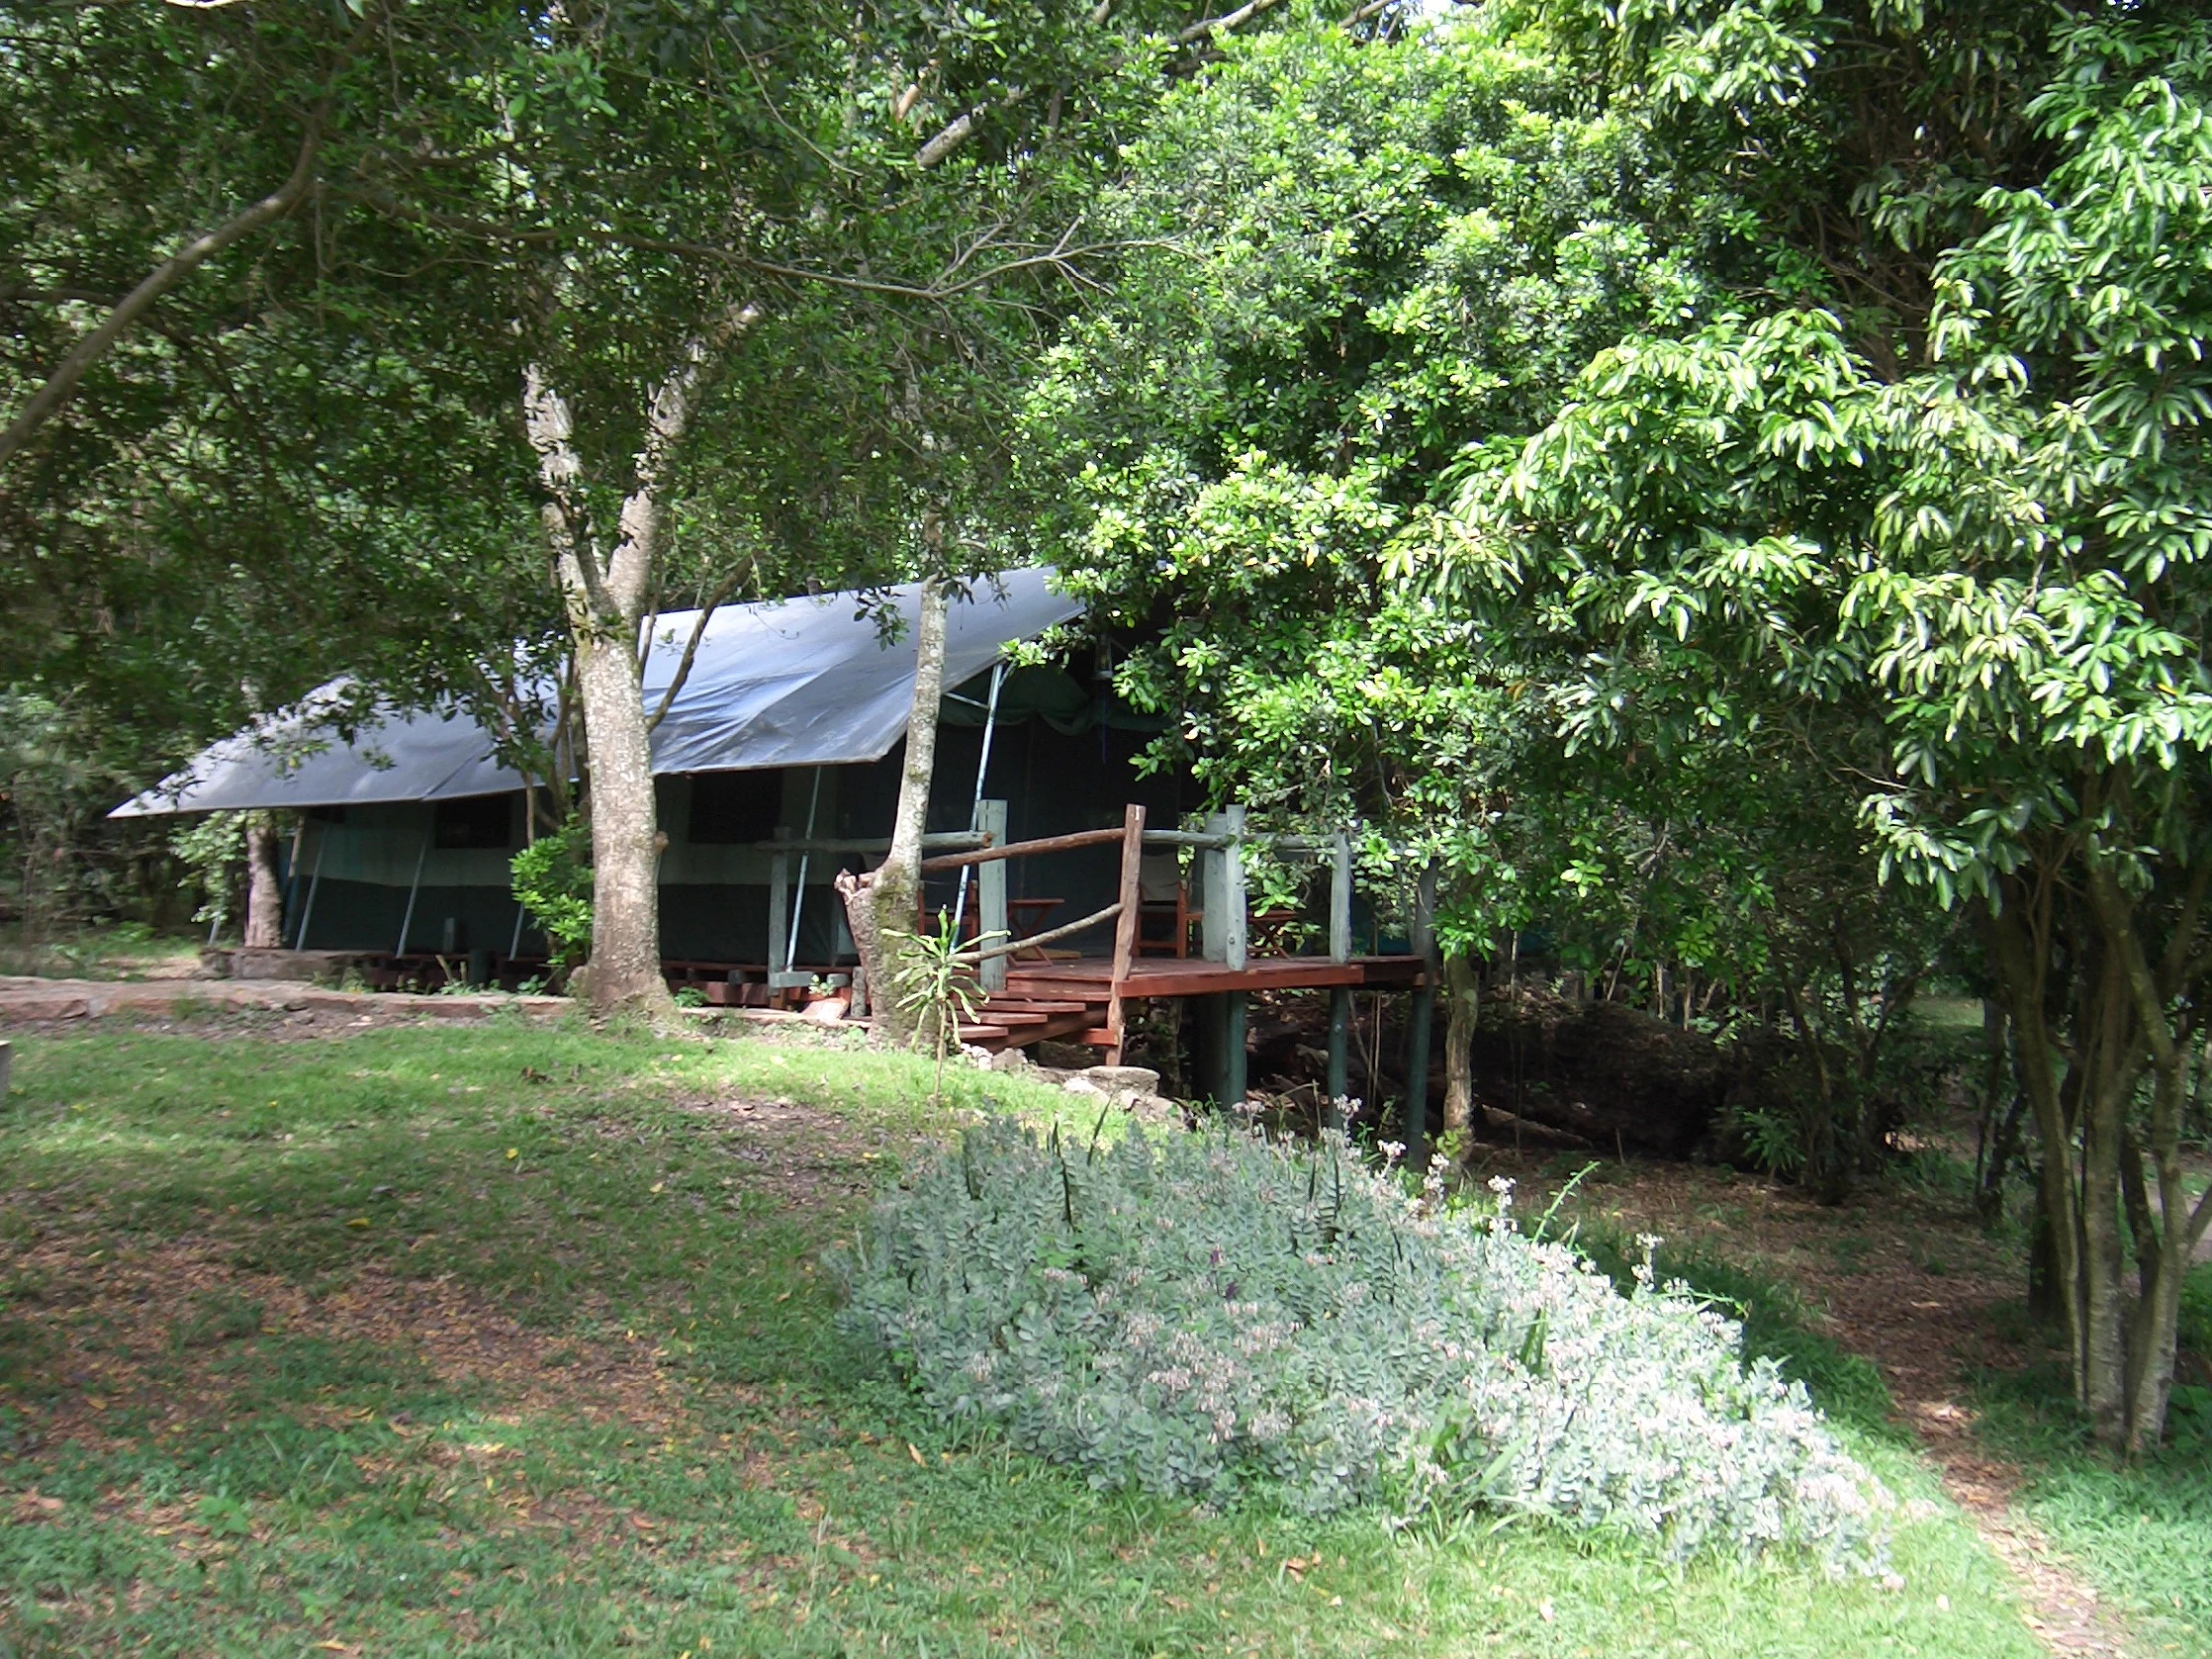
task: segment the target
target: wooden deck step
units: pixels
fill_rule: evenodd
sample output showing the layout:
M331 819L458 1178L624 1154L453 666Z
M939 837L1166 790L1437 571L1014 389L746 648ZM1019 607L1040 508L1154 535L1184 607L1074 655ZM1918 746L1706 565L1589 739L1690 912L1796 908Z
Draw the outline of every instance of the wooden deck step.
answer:
M958 1027L958 1039L961 1043L978 1046L985 1046L1004 1041L1011 1033L1006 1025L993 1024L964 1024Z
M1051 1015L1081 1013L1098 1004L1080 1000L1063 1000L1015 995L994 997L979 1010L981 1019L995 1019L1001 1012L1020 1011Z

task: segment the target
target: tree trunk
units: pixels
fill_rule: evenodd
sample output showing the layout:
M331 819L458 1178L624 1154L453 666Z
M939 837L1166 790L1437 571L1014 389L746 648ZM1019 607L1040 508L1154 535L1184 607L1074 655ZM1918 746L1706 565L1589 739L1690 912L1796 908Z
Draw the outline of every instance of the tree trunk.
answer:
M2125 1248L2120 1225L2120 1131L2128 1104L2108 1066L2104 1076L2094 1079L2085 1099L2081 1135L2080 1229L2082 1245L2081 1394L2092 1435L2103 1444L2118 1447L2127 1436Z
M578 629L576 640L578 678L592 764L591 832L593 869L592 943L587 984L592 1007L598 1012L637 1011L655 1014L673 1006L661 969L658 922L658 869L660 846L650 755L637 656L630 636L616 638L595 630Z
M2119 1230L2116 1210L2124 1203L2139 1269L2139 1296L2131 1307L2120 1284L2121 1251L2114 1245L2110 1293L2118 1316L2111 1331L2098 1327L2098 1339L2114 1348L2112 1373L2092 1396L2092 1424L2101 1440L2138 1455L2156 1446L2163 1436L2174 1373L2181 1286L2207 1222L2207 1203L2190 1206L2180 1155L2191 1012L2198 968L2197 927L2212 880L2212 859L2200 853L2161 960L2155 967L2140 928L2138 911L2104 850L2091 842L2087 889L2110 966L2106 993L2133 1016L2124 1063L2112 1063L2111 1112L2093 1115L2084 1124L2084 1164L2097 1178L2084 1184L2085 1214L2100 1204L2115 1239ZM2144 1150L2129 1118L2146 1059L2153 1083L2147 1147L2158 1185L2155 1215L2144 1178ZM2107 1021L2116 1031L2127 1027L2117 1010ZM2110 1190L2103 1185L2105 1164L2111 1165Z
M1479 1010L1479 985L1472 966L1464 954L1454 954L1445 959L1444 974L1448 1013L1445 1046L1445 1093L1441 1145L1460 1161L1469 1156L1473 1138L1473 1045Z
M2004 1215L2004 1185L2017 1150L2026 1107L2025 1095L2015 1085L2007 1102L2003 1083L2011 1073L2008 1017L2000 1000L1992 995L1983 1002L1984 1069L1975 1179L1974 1210L1984 1229L1994 1229Z
M677 455L716 358L759 318L758 307L734 304L685 345L648 406L644 444L634 460L611 546L602 544L584 493L584 465L573 443L569 405L535 363L526 370L523 403L525 427L546 493L541 512L555 577L571 627L578 697L590 762L594 904L592 950L586 982L594 1013L673 1014L673 1001L661 972L658 921L658 856L665 843L657 829L650 752L650 722L643 705L639 652L649 596L655 591L665 500Z
M917 1001L904 987L920 903L922 846L933 777L945 662L949 587L933 575L922 583L916 632L916 674L890 847L881 866L863 875L841 873L836 883L861 960L878 1029L900 1045L937 1037L933 1022L944 1012Z
M247 903L242 942L246 950L275 950L282 947L282 890L278 870L279 837L273 821L266 815L256 814L248 819L244 832L248 878Z
M2061 912L2053 897L2056 881L2031 875L2007 877L1985 935L2013 1025L2015 1070L2036 1122L2051 1274L2070 1341L2076 1396L2097 1441L2117 1451L2143 1453L2161 1440L2172 1385L2181 1279L2212 1215L2207 1202L2190 1208L2178 1152L2192 1005L2199 975L2198 924L2212 869L2195 868L2177 914L2145 906L2124 887L2111 855L2092 839L2082 850L2087 914ZM2066 1050L2048 1027L2048 976L2061 928L2071 921L2064 954L2082 967ZM2138 1089L2147 1070L2154 1086L2146 1143L2139 1128ZM2170 935L2156 963L2142 931L2145 913ZM2140 1270L2132 1295L2126 1266L2131 1244ZM2145 1180L2146 1152L2157 1185Z
M2054 922L2050 890L2014 876L2001 883L1997 908L1984 918L1984 938L2011 1024L2016 1077L2032 1111L2039 1151L2038 1191L2049 1254L2049 1284L2056 1294L2056 1312L2069 1337L2077 1398L2083 1399L2081 1243L2073 1173L2073 1136L2060 1091L2058 1056L2044 1005L2049 955L2036 949L2035 940L2046 939Z

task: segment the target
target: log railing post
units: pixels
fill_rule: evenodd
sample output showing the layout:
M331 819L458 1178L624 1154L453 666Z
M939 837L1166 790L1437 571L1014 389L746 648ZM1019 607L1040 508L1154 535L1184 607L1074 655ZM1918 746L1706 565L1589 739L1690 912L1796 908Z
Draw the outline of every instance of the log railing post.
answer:
M1125 1006L1122 988L1134 962L1141 911L1141 870L1145 809L1141 804L1129 804L1125 810L1119 888L1119 912L1117 916L1107 1024L1111 1039L1107 1064L1121 1065L1125 1043Z
M992 860L977 867L979 937L988 943L998 934L998 943L1010 939L1007 894L1007 863L1003 860ZM1009 808L1007 801L986 799L978 803L976 827L994 847L1006 845ZM1003 956L986 957L979 965L979 985L986 994L998 994L1006 989L1009 957Z
M1352 954L1351 914L1353 887L1353 866L1351 842L1348 831L1337 830L1331 839L1331 880L1328 943L1330 961L1341 964L1349 962Z
M1247 915L1242 850L1247 809L1234 805L1206 819L1205 833L1221 839L1222 844L1205 848L1202 854L1202 956L1241 972L1247 960Z
M1348 1097L1350 1032L1353 1007L1352 987L1342 985L1331 988L1325 1087L1324 1120L1327 1126L1342 1131L1346 1125L1337 1103ZM1328 938L1330 961L1343 965L1351 960L1352 853L1349 834L1340 829L1331 838L1331 882Z
M1330 986L1330 1061L1321 1118L1327 1127L1343 1131L1346 1117L1336 1104L1352 1094L1352 987L1349 983ZM1335 963L1352 961L1352 836L1341 830L1330 837L1330 960Z

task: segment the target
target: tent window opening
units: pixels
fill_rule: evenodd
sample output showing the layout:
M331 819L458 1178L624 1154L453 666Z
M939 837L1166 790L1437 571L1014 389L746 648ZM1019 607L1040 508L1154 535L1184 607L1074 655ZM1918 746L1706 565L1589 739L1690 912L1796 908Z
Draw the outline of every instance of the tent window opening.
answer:
M434 844L438 849L507 850L512 842L512 804L507 796L487 796L441 801L435 804Z
M687 830L689 842L698 845L744 845L771 839L782 817L784 773L778 769L703 773L693 777Z

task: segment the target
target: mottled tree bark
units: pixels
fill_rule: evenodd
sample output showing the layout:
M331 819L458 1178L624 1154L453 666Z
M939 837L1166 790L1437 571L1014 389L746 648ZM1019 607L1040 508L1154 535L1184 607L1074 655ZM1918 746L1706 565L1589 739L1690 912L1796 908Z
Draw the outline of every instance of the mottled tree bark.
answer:
M837 885L867 980L870 1005L879 1030L899 1044L935 1036L930 1024L939 1012L900 992L905 966L916 954L910 938L916 928L921 889L920 863L933 776L945 663L948 585L934 575L922 583L916 632L916 676L890 847L881 866L863 875L840 874Z
M265 815L257 814L248 819L244 832L248 878L247 904L242 943L246 949L271 950L282 948L282 891L278 868L279 836L273 821Z
M1464 1161L1471 1147L1473 1136L1473 1045L1479 1010L1479 987L1472 963L1462 954L1452 954L1443 963L1448 1016L1445 1045L1445 1093L1441 1145L1450 1148L1456 1157Z
M577 688L590 764L590 811L594 880L592 949L586 983L594 1012L666 1014L674 1007L661 971L658 923L658 857L664 843L657 829L650 757L650 722L643 703L639 637L660 554L664 500L682 439L699 404L713 360L757 320L756 307L732 307L708 330L689 342L651 400L645 434L613 536L603 541L584 501L582 460L573 445L570 407L537 366L528 369L523 400L525 421L545 491L542 514L555 575L574 639Z

